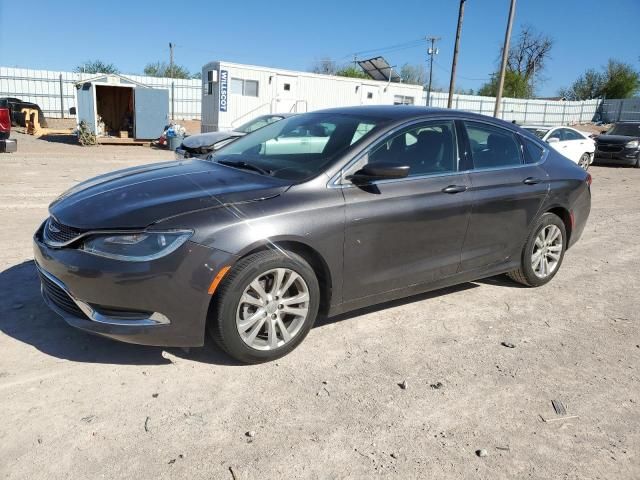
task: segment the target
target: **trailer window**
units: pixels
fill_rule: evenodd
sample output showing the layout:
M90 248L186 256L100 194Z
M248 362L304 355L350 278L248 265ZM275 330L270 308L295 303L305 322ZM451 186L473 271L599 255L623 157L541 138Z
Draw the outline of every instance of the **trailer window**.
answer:
M254 80L248 80L237 78L231 78L230 93L239 95L257 97L258 95L258 86L259 82Z
M394 105L413 105L414 103L414 97L401 95L395 95L394 98Z

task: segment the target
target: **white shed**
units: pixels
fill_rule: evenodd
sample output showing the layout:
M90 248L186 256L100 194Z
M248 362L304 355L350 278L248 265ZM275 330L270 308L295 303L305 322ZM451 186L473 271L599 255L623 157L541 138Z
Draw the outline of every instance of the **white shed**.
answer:
M229 130L260 115L272 113L305 112L326 108L372 104L420 104L423 100L423 86L346 77L334 76L231 63L220 61L215 61L204 65L202 72L203 87L202 102L202 132Z

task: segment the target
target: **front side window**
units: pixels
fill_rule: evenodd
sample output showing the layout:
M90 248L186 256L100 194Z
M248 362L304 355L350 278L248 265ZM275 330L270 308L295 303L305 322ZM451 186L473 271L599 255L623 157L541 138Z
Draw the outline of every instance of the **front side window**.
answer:
M409 176L417 176L453 172L457 170L454 127L452 121L430 122L411 127L401 132L393 135L370 153L368 163L396 163L400 165L406 165L410 167Z
M471 148L474 167L474 170L515 166L522 164L521 151L520 146L513 134L506 130L500 128L485 124L473 122L465 122L465 125Z
M389 121L385 118L334 113L310 113L287 118L270 124L226 146L210 157L210 160L233 166L243 164L245 169L247 164L256 167L264 173L284 180L301 181L312 177L322 172L350 148L363 140Z
M259 129L271 123L281 120L284 117L276 115L266 116L259 117L244 124L234 129L236 131L243 133L249 133Z
M560 129L556 129L551 133L547 139L547 141L552 138L554 138L558 140L558 141L562 141L562 130Z

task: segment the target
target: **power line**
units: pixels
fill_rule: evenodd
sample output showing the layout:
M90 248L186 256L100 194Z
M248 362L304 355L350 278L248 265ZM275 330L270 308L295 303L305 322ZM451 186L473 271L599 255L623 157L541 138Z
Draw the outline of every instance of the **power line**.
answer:
M420 38L397 44L391 45L384 47L375 48L358 51L344 57L355 55L357 56L370 53L377 53L393 51L409 48L412 48L421 45L425 40L424 36Z

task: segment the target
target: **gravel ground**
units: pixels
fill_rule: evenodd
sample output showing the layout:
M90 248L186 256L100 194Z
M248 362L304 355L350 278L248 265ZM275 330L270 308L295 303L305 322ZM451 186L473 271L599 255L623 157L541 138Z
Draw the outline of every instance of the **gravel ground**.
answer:
M593 211L582 240L566 255L564 265L552 283L539 289L523 289L502 277L473 282L319 322L298 350L276 362L255 366L236 366L210 345L190 352L122 344L75 331L47 309L41 301L31 254L31 234L47 214L46 205L71 184L97 174L137 164L172 158L170 153L142 147L80 147L42 141L19 135L19 153L1 156L0 213L4 225L0 237L0 479L81 478L193 479L330 478L636 479L640 478L640 334L638 308L640 304L640 169L593 167ZM573 418L558 419L550 401L559 399Z

